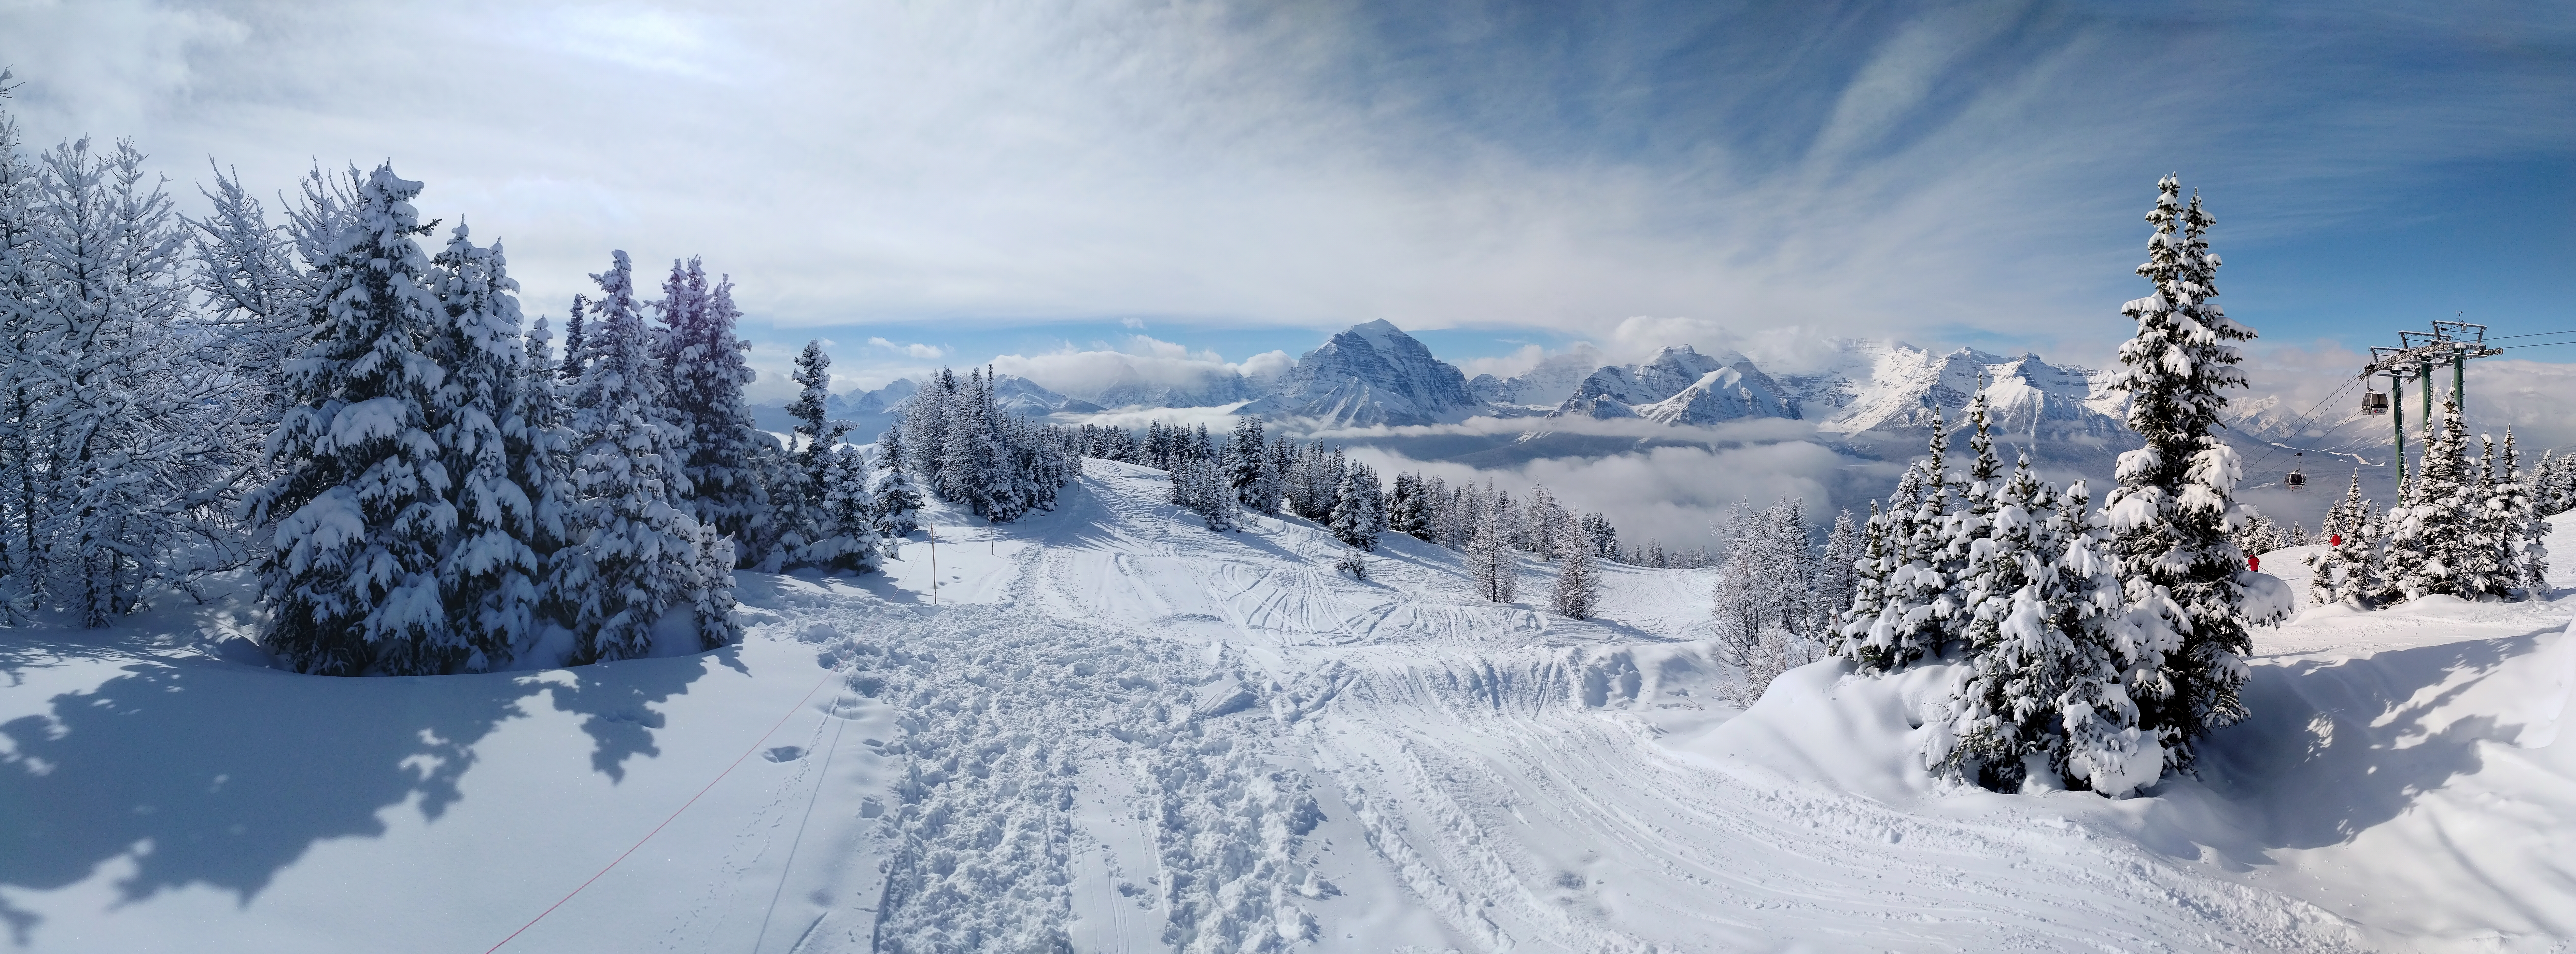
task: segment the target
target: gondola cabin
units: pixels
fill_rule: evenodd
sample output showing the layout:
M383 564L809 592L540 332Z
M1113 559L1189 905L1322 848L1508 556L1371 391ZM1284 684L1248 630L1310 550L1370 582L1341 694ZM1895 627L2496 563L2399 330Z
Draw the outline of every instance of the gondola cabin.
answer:
M2366 391L2362 399L2362 412L2367 416L2381 416L2389 413L2390 405L2389 395L2383 392L2371 391Z

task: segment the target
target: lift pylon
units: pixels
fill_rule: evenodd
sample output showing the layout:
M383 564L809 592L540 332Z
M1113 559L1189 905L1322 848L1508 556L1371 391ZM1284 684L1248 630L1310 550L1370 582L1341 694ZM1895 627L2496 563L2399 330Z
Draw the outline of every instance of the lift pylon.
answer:
M2485 325L2459 321L2433 321L2429 331L2399 331L2400 344L2395 348L2372 346L2371 361L2358 375L2365 382L2364 414L2379 414L2378 395L2366 388L2371 376L2385 374L2390 378L2386 401L2393 405L2394 463L2398 486L2402 492L2406 480L2403 430L2404 406L2403 387L2410 371L2422 390L2424 425L2428 434L2433 425L2432 386L2436 362L2447 358L2452 368L2454 404L2465 408L2465 360L2503 354L2503 350L2484 343Z

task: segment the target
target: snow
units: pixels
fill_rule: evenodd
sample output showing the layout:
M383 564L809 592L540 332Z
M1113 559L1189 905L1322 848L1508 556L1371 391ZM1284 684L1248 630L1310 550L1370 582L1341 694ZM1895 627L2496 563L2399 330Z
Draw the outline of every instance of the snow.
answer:
M0 916L21 950L448 951L490 948L670 819L634 854L501 949L508 950L1515 950L2565 950L2576 931L2576 750L2558 743L2576 673L2568 604L2430 601L2374 612L2314 607L2257 634L2247 722L2209 737L2199 779L2170 779L2130 799L1957 790L1922 769L1922 712L1950 688L1951 666L1864 679L1829 661L1790 671L1746 712L1716 702L1731 674L1705 639L1710 572L1599 566L1604 599L1589 622L1541 611L1551 564L1522 561L1514 604L1474 600L1460 554L1389 535L1359 581L1332 570L1346 547L1314 524L1249 515L1229 534L1170 504L1163 473L1094 460L1054 510L999 527L929 504L935 543L915 533L880 573L850 579L739 573L741 646L577 668L467 676L340 679L280 673L246 643L248 586L168 599L124 629L22 628L0 651ZM2263 556L2288 602L2304 599L2300 549Z

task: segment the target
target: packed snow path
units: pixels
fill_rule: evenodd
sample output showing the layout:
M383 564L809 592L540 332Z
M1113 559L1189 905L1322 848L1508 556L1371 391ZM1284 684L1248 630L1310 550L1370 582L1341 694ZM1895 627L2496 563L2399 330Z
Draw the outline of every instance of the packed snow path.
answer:
M397 680L308 680L223 659L239 606L179 607L124 635L50 634L0 655L0 810L36 820L0 851L0 917L29 950L482 950L596 871L750 747L821 678L825 686L654 841L504 950L986 951L2563 950L2576 935L2576 761L2556 739L2576 665L2558 604L2424 606L2366 614L2324 609L2260 638L2252 724L2220 733L2208 774L2137 799L1942 791L1907 761L1911 714L1943 673L1849 682L1824 665L1791 673L1748 714L1714 701L1729 674L1700 641L1708 572L1605 567L1610 598L1592 623L1541 613L1545 565L1527 565L1516 606L1472 600L1454 554L1392 537L1358 582L1330 569L1343 548L1306 522L1255 519L1244 533L1213 534L1167 503L1160 473L1094 461L1058 511L991 528L936 507L938 573L917 536L885 573L850 581L743 575L747 643L730 651L548 672ZM254 852L222 862L191 846L225 838Z

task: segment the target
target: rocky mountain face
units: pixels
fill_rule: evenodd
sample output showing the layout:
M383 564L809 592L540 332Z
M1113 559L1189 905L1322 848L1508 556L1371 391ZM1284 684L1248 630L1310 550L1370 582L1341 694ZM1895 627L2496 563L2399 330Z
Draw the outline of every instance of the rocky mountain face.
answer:
M1452 423L1493 410L1470 390L1461 371L1433 356L1428 348L1390 323L1379 319L1336 334L1325 345L1304 355L1295 366L1277 379L1272 392L1239 408L1236 414L1312 419L1330 426L1398 426Z
M1080 396L1089 403L1104 408L1142 407L1159 408L1215 407L1260 397L1261 389L1240 375L1214 369L1185 381L1170 383L1148 381L1131 367L1095 392Z
M1897 341L1839 341L1839 357L1821 371L1791 376L1788 383L1800 406L1822 431L1848 435L1929 427L1937 410L1940 418L1954 426L1983 380L1995 431L2029 440L2126 441L2123 400L2107 389L2107 373L2078 367L2053 365L2030 353L2007 357L1966 348L1938 354Z
M1528 372L1506 379L1482 373L1469 381L1469 389L1489 404L1499 407L1555 408L1572 396L1586 378L1604 365L1603 356L1589 345L1577 343L1562 353L1545 357Z
M1104 410L1101 406L1052 391L1026 378L1013 375L999 374L994 377L993 389L996 407L1006 415L1040 417L1056 413L1096 413Z
M856 417L888 413L899 407L919 390L919 384L909 379L897 379L883 387L872 391L855 390L843 395L831 395L826 402L826 410L835 417Z
M1704 425L1751 417L1800 418L1799 408L1779 384L1742 355L1730 352L1717 356L1702 355L1689 345L1664 347L1649 361L1634 365L1601 367L1585 378L1550 417L1590 417L1598 419L1637 417L1668 424Z

